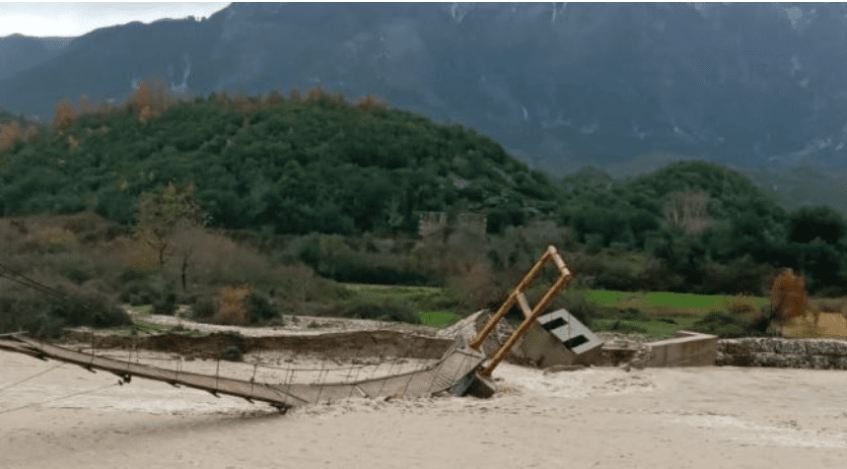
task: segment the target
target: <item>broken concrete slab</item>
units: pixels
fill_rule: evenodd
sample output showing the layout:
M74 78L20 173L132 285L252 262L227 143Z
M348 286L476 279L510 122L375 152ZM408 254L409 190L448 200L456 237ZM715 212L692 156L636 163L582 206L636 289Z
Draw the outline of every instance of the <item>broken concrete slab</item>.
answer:
M675 338L645 344L651 349L646 365L650 367L708 366L715 366L717 358L717 350L718 336L689 331L678 331Z
M598 358L603 341L566 310L562 309L542 316L530 326L526 333L508 355L506 360L512 363L547 368L552 366L577 364L590 365ZM439 332L439 337L462 338L469 341L480 331L491 315L490 311L482 310ZM480 349L490 357L514 331L514 327L505 321L501 321L483 343Z
M519 360L533 365L539 368L547 368L553 366L574 364L578 359L578 355L573 352L563 345L561 340L551 333L543 328L541 324L533 323L518 344L512 349L513 361Z
M560 309L539 317L538 321L542 328L554 336L567 350L573 354L574 360L570 363L591 364L597 360L603 340L569 312L565 309Z

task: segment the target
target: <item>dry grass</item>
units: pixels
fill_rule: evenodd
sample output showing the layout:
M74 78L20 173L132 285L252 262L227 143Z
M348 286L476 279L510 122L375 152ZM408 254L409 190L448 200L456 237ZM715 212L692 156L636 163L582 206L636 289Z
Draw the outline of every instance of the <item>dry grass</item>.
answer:
M818 314L817 323L816 323L814 314L808 313L801 317L794 318L785 325L784 334L786 337L809 338L820 337L843 338L847 338L847 317L840 313L829 313L823 312Z

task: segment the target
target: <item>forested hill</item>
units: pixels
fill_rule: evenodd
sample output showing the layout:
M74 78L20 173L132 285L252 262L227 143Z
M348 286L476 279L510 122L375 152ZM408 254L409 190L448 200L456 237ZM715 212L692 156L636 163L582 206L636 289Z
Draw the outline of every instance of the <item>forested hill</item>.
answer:
M605 244L616 243L637 244L640 249L648 246L651 237L662 231L676 229L685 233L697 235L708 231L712 234L744 225L757 226L756 232L762 236L779 236L771 231L783 231L788 212L764 194L745 177L729 169L709 163L695 161L674 163L654 172L629 180L614 180L600 171L587 169L564 178L562 186L564 200L569 202L562 205L563 220L580 233L602 236L598 240Z
M67 213L91 210L119 223L133 224L140 196L172 184L190 190L212 226L271 234L327 233L349 235L414 236L421 213L429 211L484 213L487 217L491 253L497 254L497 243L506 239L524 245L537 227L548 241L563 242L586 278L606 288L725 292L757 292L780 267L792 267L804 273L815 291L843 292L847 281L847 225L842 215L826 207L785 210L737 172L707 162L680 162L637 178L617 180L598 170L586 170L557 181L515 160L496 142L462 126L437 124L416 114L395 110L371 96L350 104L343 97L318 90L286 96L270 94L258 99L220 95L174 102L162 86L142 85L125 105L59 104L51 128L13 121L0 125L0 206L1 216Z
M641 177L624 181L614 180L596 170L585 170L564 179L560 222L570 227L577 236L577 240L591 255L616 254L616 261L597 269L602 284L611 287L658 289L739 292L762 291L777 270L788 266L802 273L814 290L841 294L847 284L847 227L844 216L827 206L806 207L789 212L764 194L745 177L729 169L705 162L679 162ZM619 254L636 252L646 257L634 263L628 262Z
M367 97L354 104L318 90L286 97L274 94L263 98L232 98L220 95L173 104L150 88L138 93L127 105L112 109L86 105L82 112L66 103L59 106L53 128L24 143L19 142L0 156L0 214L66 213L90 209L118 222L131 222L139 194L171 183L196 185L196 197L216 227L263 229L278 233L326 232L347 234L366 232L414 232L420 211L465 210L486 213L492 232L553 208L557 188L544 176L509 156L499 144L468 129L453 125L437 125L424 117L388 108L376 98Z

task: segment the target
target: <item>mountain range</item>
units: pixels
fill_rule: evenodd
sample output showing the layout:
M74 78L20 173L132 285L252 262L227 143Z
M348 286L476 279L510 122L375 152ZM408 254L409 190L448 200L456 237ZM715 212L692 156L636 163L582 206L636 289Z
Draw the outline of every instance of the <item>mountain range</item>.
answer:
M489 135L535 167L561 173L589 164L617 173L642 171L673 159L698 158L758 171L802 166L821 173L847 172L847 5L836 4L238 4L203 19L162 20L151 24L133 23L100 29L76 38L34 38L18 36L0 37L0 108L46 120L62 97L76 100L83 94L95 100L122 100L143 78L162 77L175 93L190 96L221 92L250 94L317 87L355 98L372 92L386 99L391 106L422 113L438 121L464 124Z

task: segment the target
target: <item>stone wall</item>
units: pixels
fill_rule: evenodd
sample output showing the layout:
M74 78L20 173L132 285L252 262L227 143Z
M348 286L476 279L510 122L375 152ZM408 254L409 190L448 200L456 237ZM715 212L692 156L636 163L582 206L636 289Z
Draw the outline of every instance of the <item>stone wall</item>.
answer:
M750 366L825 369L847 369L847 341L834 339L794 339L772 338L742 338L738 339L726 339L718 341L717 365L730 366Z

